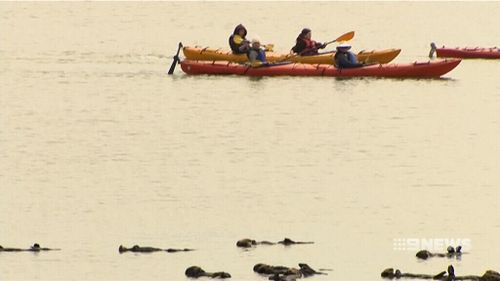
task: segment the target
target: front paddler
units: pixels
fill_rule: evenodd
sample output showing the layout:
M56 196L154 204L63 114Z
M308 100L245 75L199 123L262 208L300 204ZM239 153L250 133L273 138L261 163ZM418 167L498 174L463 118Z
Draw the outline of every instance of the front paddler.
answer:
M240 24L235 27L233 34L229 37L229 44L231 49L234 54L243 54L247 53L250 48L250 42L246 39L247 31L245 27L241 24Z

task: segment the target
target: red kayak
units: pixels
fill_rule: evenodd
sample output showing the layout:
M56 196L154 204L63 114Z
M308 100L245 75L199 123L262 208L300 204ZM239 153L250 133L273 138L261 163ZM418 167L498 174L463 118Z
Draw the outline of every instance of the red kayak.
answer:
M447 60L409 63L405 64L379 64L355 68L345 69L340 69L336 68L332 65L322 64L315 65L294 63L255 67L234 63L219 61L212 62L202 61L185 60L180 63L183 71L188 74L195 75L203 74L222 75L229 75L266 76L321 76L344 77L387 77L402 78L406 77L415 78L437 78L447 73L456 67L462 61L457 59Z
M477 47L473 48L449 48L443 47L439 48L435 47L435 44L431 44L431 55L434 49L437 54L437 57L454 58L471 58L494 59L500 59L500 49L495 47L493 48L481 48Z

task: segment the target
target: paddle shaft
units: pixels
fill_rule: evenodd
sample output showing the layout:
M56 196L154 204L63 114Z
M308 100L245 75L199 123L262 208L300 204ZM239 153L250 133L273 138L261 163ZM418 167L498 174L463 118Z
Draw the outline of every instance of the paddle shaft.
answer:
M355 32L353 31L346 33L340 36L334 40L330 41L329 41L323 44L326 46L332 43L340 41L347 41L351 40L354 36Z
M168 75L172 75L175 69L177 62L181 61L180 60L179 57L180 50L183 46L181 42L179 42L178 47L178 49L176 55L175 54L173 62L168 72Z

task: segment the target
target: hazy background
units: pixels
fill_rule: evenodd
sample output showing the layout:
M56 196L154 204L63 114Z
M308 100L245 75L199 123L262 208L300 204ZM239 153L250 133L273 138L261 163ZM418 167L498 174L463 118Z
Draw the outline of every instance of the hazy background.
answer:
M316 276L313 280L379 280L382 269L395 266L405 272L437 273L453 263L457 274L481 274L487 269L499 270L500 251L497 239L500 235L499 199L500 163L500 61L466 60L442 80L295 78L288 77L253 79L245 77L186 76L178 68L174 76L166 75L179 40L185 44L227 48L227 38L238 23L246 24L250 37L258 35L264 43L274 43L277 51L288 52L301 28L310 27L316 40L329 41L348 31L357 31L352 43L354 51L397 47L403 50L396 62L427 60L430 42L450 46L499 46L500 2L173 2L54 2L36 3L2 2L0 6L0 246L28 247L35 242L63 251L38 253L0 253L0 278L7 280L186 280L184 269L196 264L208 271L229 271L235 280L267 280L251 271L255 263L294 266L303 261L314 268L332 268L328 276ZM471 239L471 248L461 261L436 258L422 263L416 260L414 251L393 250L394 238L432 238ZM317 242L313 245L260 247L247 251L236 248L236 240L246 237L275 241L285 238ZM198 249L190 253L118 254L119 244Z

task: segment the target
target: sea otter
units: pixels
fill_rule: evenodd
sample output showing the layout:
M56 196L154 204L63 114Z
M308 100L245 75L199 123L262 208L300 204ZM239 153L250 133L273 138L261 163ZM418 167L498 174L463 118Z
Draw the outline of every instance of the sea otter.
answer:
M248 248L258 245L272 245L281 244L287 246L297 244L312 244L315 242L308 242L294 241L289 238L285 238L281 241L276 242L276 243L268 241L261 241L259 242L255 240L247 238L239 240L238 240L236 244L237 247Z
M498 272L490 270L486 271L482 276L470 275L460 276L456 276L454 268L452 265L448 265L447 271L443 271L435 275L423 274L402 273L398 270L394 271L394 268L387 268L381 273L381 277L391 279L407 278L424 279L429 279L447 281L461 280L480 281L500 281L500 275Z
M290 268L283 266L273 266L265 264L259 263L254 266L253 271L265 275L271 275L268 280L281 281L288 281L293 280L304 277L308 277L317 274L322 274L326 275L326 273L316 271L306 264L304 263L299 263L299 269L295 268Z
M426 250L422 250L416 253L416 257L422 259L427 259L431 257L450 257L448 258L455 257L460 257L462 254L461 250L462 248L461 246L457 246L456 248L451 247L453 246L448 246L446 254L442 253L431 253L430 251Z
M27 251L31 252L50 251L57 251L61 249L47 248L42 248L38 243L34 243L31 247L27 249L17 248L8 248L10 247L5 248L1 246L0 247L0 252L16 252Z
M169 252L191 251L193 251L193 249L174 249L168 248L170 249L164 249L152 247L143 247L136 245L135 245L131 248L127 248L121 245L119 247L119 253L129 252L144 253L149 253L162 251Z
M227 278L231 278L230 274L226 272L213 272L215 273L206 272L200 267L196 266L192 266L188 268L187 268L185 272L185 275L192 278L206 277L217 278L225 279Z

